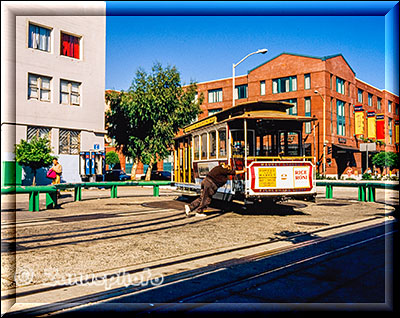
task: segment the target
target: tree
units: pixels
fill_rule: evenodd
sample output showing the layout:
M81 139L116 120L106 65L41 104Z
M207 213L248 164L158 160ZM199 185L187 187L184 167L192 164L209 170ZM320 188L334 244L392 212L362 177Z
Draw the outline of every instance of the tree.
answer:
M389 167L389 169L392 169L399 166L399 156L397 153L391 152L379 152L373 156L372 161L373 164L378 167L383 168Z
M164 69L160 63L156 63L149 74L142 69L138 70L128 91L109 95L110 105L110 111L107 116L108 135L116 140L117 145L123 153L131 156L135 159L131 174L133 176L137 173L133 170L139 161L149 165L146 175L146 180L149 180L153 164L158 160L162 160L169 155L174 137L180 129L194 120L200 112L200 105L204 97L202 96L195 100L197 85L193 82L185 88L181 84L180 74L175 67L168 66Z
M54 156L50 155L52 151L48 137L44 137L40 138L35 137L30 141L21 140L20 143L15 145L14 153L15 153L17 163L23 166L31 167L33 174L33 178L32 185L36 185L36 173L38 169L45 167L49 167L52 163Z
M106 163L106 164L112 167L113 167L120 162L118 154L114 151L110 151L106 153L106 159L105 157Z

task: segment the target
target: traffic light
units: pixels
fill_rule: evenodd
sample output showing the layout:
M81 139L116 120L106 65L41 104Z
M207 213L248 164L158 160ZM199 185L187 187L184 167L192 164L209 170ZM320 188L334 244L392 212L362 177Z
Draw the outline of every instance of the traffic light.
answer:
M332 146L328 146L328 150L327 153L330 154L332 153Z

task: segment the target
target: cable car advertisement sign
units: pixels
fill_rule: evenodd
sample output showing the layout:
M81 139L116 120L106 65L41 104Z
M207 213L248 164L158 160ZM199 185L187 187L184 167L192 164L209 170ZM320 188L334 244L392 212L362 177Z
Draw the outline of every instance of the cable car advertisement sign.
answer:
M309 162L253 162L250 167L250 173L249 177L251 190L258 193L267 192L296 192L311 191L313 187L313 165Z

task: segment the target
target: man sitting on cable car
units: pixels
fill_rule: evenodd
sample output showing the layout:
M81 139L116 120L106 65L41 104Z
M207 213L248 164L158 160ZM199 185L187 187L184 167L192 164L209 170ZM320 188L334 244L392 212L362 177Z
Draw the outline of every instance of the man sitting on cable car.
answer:
M211 203L212 197L216 192L218 188L224 186L228 179L228 175L235 175L245 173L245 170L233 170L230 165L224 164L226 163L222 163L215 167L208 173L206 177L201 183L201 192L200 197L195 200L189 205L185 205L185 212L187 217L190 217L193 213L196 216L206 216L202 213L209 205Z

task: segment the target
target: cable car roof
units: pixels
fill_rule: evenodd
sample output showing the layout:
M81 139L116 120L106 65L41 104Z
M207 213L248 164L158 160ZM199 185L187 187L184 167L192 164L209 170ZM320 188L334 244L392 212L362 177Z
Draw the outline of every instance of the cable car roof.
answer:
M285 110L295 105L291 103L282 101L253 101L242 103L202 119L183 128L185 134L196 129L207 126L212 124L224 122L242 118L257 119L284 120L292 120L306 122L316 120L316 118L301 116L287 114Z

